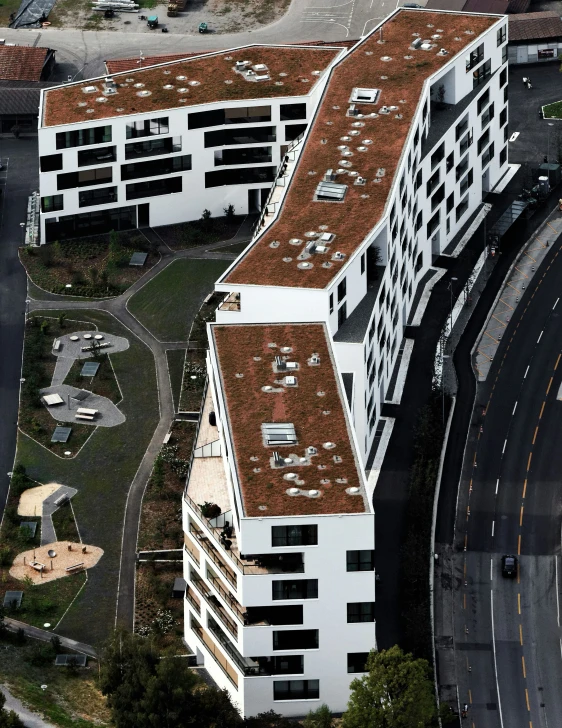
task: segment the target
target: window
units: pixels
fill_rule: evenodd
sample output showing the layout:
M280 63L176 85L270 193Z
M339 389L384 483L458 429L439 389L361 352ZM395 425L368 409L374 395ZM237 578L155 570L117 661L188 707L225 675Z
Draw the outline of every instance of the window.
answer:
M352 550L346 552L346 569L348 572L359 571L374 571L374 550Z
M307 525L272 526L272 547L317 545L318 541L317 524L309 524Z
M337 298L339 304L345 297L346 295L346 279L345 277L338 283L337 290Z
M507 68L503 68L499 76L499 84L500 90L507 82Z
M427 193L427 197L430 197L434 189L436 188L440 181L440 169L437 169L435 173L431 176L427 182L426 187Z
M482 130L486 127L494 117L494 105L495 104L491 103L482 116L481 122L482 124Z
M417 147L419 143L419 135L420 137L419 127L418 127L415 132L413 141L414 147Z
M338 310L338 328L342 326L345 322L347 318L347 311L346 302L343 303Z
M473 88L475 88L486 80L491 74L491 61L487 60L480 68L473 72Z
M277 655L272 657L260 656L250 658L259 664L259 671L254 674L267 675L290 674L300 674L304 673L304 655Z
M484 44L482 43L466 57L466 72L468 72L482 61L484 56Z
M461 141L459 147L459 155L462 157L468 149L472 144L473 140L472 130L467 133L465 137Z
M63 159L62 154L55 154L51 155L40 156L40 172L46 172L62 170L63 166Z
M191 170L191 155L182 155L184 156L168 157L129 164L121 165L121 180L126 180L170 174L172 173Z
M464 175L468 168L468 156L466 156L459 164L456 168L456 180L459 181L463 175Z
M507 25L503 25L502 27L497 30L497 45L498 47L504 43L507 39Z
M427 225L427 237L429 238L435 231L439 225L440 221L440 210L438 209L436 213L430 220Z
M271 122L271 106L251 106L249 107L244 107L220 109L202 112L196 112L188 114L188 129L197 129L206 127L230 124L241 124Z
M458 222L468 209L468 195L467 195L456 208L456 221Z
M57 218L46 218L46 242L53 242L57 240L87 236L105 233L115 230L128 230L136 227L136 205L127 207L98 209L94 211L72 215L61 216Z
M483 150L487 145L489 141L489 130L486 130L480 137L478 140L477 146L478 154L481 154Z
M101 126L94 127L64 132L60 132L56 134L56 148L61 149L72 148L72 147L106 143L112 142L112 126Z
M108 146L106 147L100 147L93 149L80 150L77 154L78 167L96 165L105 163L116 162L116 146Z
M489 96L490 98L489 89L487 89L480 97L477 102L477 113L481 115L482 111L489 102Z
M126 125L126 138L128 139L167 134L169 130L169 121L168 117L162 117L158 118L148 119L133 122Z
M420 210L416 217L415 224L415 231L418 232L421 228L423 224L423 211Z
M267 167L263 167L237 168L221 169L214 171L205 173L205 187L209 188L221 186L241 184L264 184L274 182L277 167L273 166Z
M444 141L431 156L431 166L432 170L444 157L445 155L445 146Z
M458 141L468 129L468 114L462 121L457 124L455 131L456 141Z
M446 222L446 230L447 236L450 232L450 217L447 217Z
M499 120L499 124L501 129L507 122L507 107L505 107L500 113Z
M422 183L423 174L422 176L422 169L419 169L416 175L415 181L414 184L414 189L416 192L421 185Z
M362 276L365 273L366 265L366 253L361 254L360 265L360 272Z
M138 182L126 185L126 196L127 200L139 199L140 198L176 193L182 191L182 176L178 177L171 177L143 182Z
M317 649L319 646L319 631L315 629L309 630L293 630L273 631L273 650Z
M502 49L502 64L503 64L507 63L508 57L508 46L506 45L504 45Z
M276 127L272 126L260 127L237 129L226 129L208 132L205 132L204 141L205 148L218 146L239 145L246 145L256 143L276 142Z
M289 700L310 700L319 698L319 680L293 680L289 681L274 681L274 701Z
M107 187L103 188L99 188L81 191L79 193L79 207L83 207L90 206L113 203L117 202L117 187Z
M252 625L263 624L272 625L302 625L304 621L303 616L303 604L290 604L292 605L274 606L258 606L246 608L245 625Z
M454 206L454 193L455 192L451 193L447 199L446 206L446 213L448 214L453 210Z
M361 653L347 653L347 673L354 673L367 672L367 662L369 654L370 653L366 652Z
M446 160L446 172L447 172L451 171L454 165L454 152L451 152L448 156Z
M504 97L503 99L505 104L507 104L508 100L508 91L509 87L507 84L504 89Z
M500 164L500 166L503 166L507 161L507 146L501 150L499 158Z
M302 134L304 133L308 125L306 124L287 124L285 127L285 141L293 141Z
M347 623L370 622L375 622L375 617L374 613L375 603L373 602L361 602L357 603L347 603Z
M78 187L90 186L104 184L112 182L112 167L104 167L57 175L57 190L63 190Z
M41 198L41 208L43 213L48 213L63 210L63 195L55 195L51 196L46 196Z
M182 151L182 137L169 137L130 143L125 145L125 160L131 160L146 157L173 153Z
M332 314L334 310L334 294L332 293L330 293L329 298L329 313Z
M318 598L318 579L299 579L297 580L280 580L272 582L272 600L298 599L313 599Z
M394 202L391 209L390 216L390 224L392 225L396 216L396 202Z
M431 199L432 212L437 206L444 200L445 196L445 186L443 183L434 194Z
M509 131L508 126L505 126L504 131L504 142L507 142L509 137Z
M491 143L486 151L482 157L482 168L484 168L491 160L494 156L494 143Z
M280 104L280 121L286 121L302 119L306 119L306 103L294 103L290 104Z
M474 170L470 169L467 174L461 182L459 192L461 196L465 194L473 182L473 171Z

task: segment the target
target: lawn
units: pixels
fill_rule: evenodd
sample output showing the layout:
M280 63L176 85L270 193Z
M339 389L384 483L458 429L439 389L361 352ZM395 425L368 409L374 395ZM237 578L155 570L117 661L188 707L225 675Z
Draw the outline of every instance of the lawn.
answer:
M546 105L543 108L544 117L545 119L549 118L562 119L562 101L559 101Z
M33 283L48 292L58 294L70 293L79 297L102 297L119 295L137 280L158 261L159 255L152 247L148 240L134 231L88 237L84 239L57 242L36 248L28 246L20 249L20 259ZM144 267L130 267L129 261L133 252L148 252L148 257Z
M0 5L0 25L6 27L10 24L10 15L17 12L21 4L20 0L4 0Z
M186 341L191 324L204 298L213 291L215 282L228 265L228 261L216 260L199 260L181 259L172 262L162 271L132 296L127 305L129 310L159 341L174 342Z
M185 356L186 352L185 349L179 349L175 350L168 350L166 351L169 374L175 411L177 411L179 407L179 403L182 384Z
M60 633L94 645L106 637L114 624L117 586L121 548L122 522L128 489L157 425L159 414L154 362L151 352L125 329L110 315L100 311L80 311L80 317L103 330L129 339L130 348L114 357L113 364L124 397L119 408L127 415L125 423L116 428L97 428L79 454L74 459L60 460L21 432L18 436L17 461L25 466L29 475L41 482L61 482L78 490L72 501L77 522L83 542L104 548L104 555L98 565L88 572L88 582L62 623ZM60 311L39 312L57 317Z
M193 247L209 245L223 241L227 241L236 235L244 219L244 216L235 216L229 219L223 217L211 218L205 221L200 220L155 228L156 232L167 245L174 250L179 250Z

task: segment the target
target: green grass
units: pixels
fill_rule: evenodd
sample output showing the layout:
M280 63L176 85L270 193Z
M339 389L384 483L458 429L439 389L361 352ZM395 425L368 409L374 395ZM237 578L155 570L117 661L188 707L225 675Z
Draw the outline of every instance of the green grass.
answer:
M544 114L544 118L551 118L562 119L562 101L558 101L544 106L543 108Z
M21 585L24 595L20 609L8 615L18 620L42 628L45 622L49 622L53 627L57 624L83 584L86 580L86 573L77 573L60 579L31 586Z
M173 262L142 288L129 300L128 309L160 341L169 342L186 341L191 323L198 310L203 299L213 290L215 281L228 266L230 261L212 260L195 260L181 259Z
M80 540L74 516L72 512L70 501L67 501L53 514L52 519L55 530L57 541L69 541L77 544Z
M166 353L172 392L174 405L176 411L178 410L182 381L185 356L185 350L168 350Z
M242 242L235 243L218 248L215 248L213 252L230 253L234 255L239 255L248 247L249 243L248 241Z
M117 584L121 549L122 522L127 492L157 424L159 415L154 362L151 352L105 311L79 311L79 317L99 326L100 330L126 337L130 344L129 349L114 357L114 368L123 393L123 400L119 406L127 418L125 423L115 428L97 428L78 456L71 460L61 460L21 433L18 437L17 460L25 466L29 475L41 482L61 482L79 490L72 503L83 542L103 548L105 553L96 567L90 570L87 584L61 624L60 633L94 645L107 636L114 623ZM59 311L47 311L44 315L58 316Z

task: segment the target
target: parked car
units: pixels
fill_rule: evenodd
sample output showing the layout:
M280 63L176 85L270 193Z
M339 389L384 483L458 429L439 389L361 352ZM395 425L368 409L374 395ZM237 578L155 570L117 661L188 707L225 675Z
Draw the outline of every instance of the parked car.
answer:
M517 557L513 555L502 555L502 576L509 578L513 578L517 576L518 566Z

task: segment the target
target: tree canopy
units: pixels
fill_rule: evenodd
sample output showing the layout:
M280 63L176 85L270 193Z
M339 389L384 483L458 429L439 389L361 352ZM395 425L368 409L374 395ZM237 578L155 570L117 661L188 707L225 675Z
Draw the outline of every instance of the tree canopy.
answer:
M0 690L0 728L25 728L25 724L20 719L15 712L4 708L6 700L4 695Z
M352 681L348 709L343 718L342 728L425 728L431 725L436 713L435 702L428 661L421 659L416 659L410 654L404 653L397 645L387 650L379 652L371 651L367 662L368 674Z

